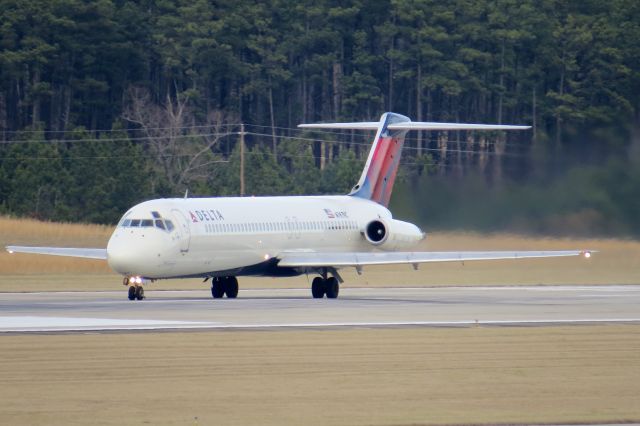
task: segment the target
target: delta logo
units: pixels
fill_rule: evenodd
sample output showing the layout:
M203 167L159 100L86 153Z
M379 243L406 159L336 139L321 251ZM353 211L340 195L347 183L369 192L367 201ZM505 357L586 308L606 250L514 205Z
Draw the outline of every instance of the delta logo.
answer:
M203 210L189 211L190 217L193 223L204 222L220 221L224 220L223 215L217 210L209 209L211 210Z

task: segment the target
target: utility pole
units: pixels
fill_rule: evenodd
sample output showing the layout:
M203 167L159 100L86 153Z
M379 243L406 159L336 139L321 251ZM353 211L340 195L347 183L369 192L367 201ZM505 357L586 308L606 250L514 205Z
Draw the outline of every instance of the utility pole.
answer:
M244 124L240 124L240 196L245 196L245 185L244 164L244 160L245 142L244 138L245 134L244 128Z

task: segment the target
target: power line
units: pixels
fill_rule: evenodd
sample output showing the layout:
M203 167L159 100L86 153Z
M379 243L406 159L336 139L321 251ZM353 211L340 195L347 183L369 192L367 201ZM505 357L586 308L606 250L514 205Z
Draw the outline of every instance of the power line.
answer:
M178 130L208 128L231 127L240 126L240 124L230 123L226 123L222 124L196 125L185 126L155 127L146 127L143 129L134 128L126 129L100 129L94 130L82 129L60 130L12 130L14 131L7 130L3 131L4 134L35 134L39 133L46 134L71 133L75 132L102 133L115 133L132 131L153 130Z
M238 135L240 132L227 132L225 133L213 133L193 134L162 136L147 136L137 137L115 138L102 138L80 139L62 139L40 140L24 140L0 141L0 145L24 144L35 143L49 143L53 144L72 143L94 143L117 142L125 142L130 141L134 142L139 141L152 141L162 139L184 139L204 137L223 137L231 135Z
M158 140L166 138L181 139L204 137L222 137L239 134L241 130L233 131L198 133L189 133L167 136L163 135L151 136L138 136L111 138L100 137L94 138L75 138L24 140L6 140L0 141L0 145L15 144L44 143L98 143L135 141L147 141ZM323 129L315 130L311 132L297 128L283 127L276 126L275 129L294 131L301 134L315 133L353 138L355 134L358 139L364 138L366 134L359 131L353 134L342 131L335 131ZM169 127L157 127L147 128L143 130L174 130L181 131L219 127L221 126L226 128L243 126L243 124L225 124L216 126L212 125ZM300 136L278 135L277 138L284 139L294 139L318 142L358 144L364 144L354 141L327 140ZM440 140L437 136L420 138L416 137L405 137L405 141L411 141L436 142ZM254 131L245 134L271 138L273 134ZM252 124L247 124L246 127L270 129L271 126ZM523 146L522 142L502 141L504 145ZM447 142L468 143L467 139L447 139ZM124 132L128 130L111 130L97 131L107 133ZM35 131L15 131L14 134L29 133L43 133ZM47 134L54 133L70 133L74 131L46 131ZM495 144L499 141L485 140L484 144ZM143 129L131 129L130 132L139 132ZM438 130L438 134L443 133ZM375 133L371 131L366 133Z

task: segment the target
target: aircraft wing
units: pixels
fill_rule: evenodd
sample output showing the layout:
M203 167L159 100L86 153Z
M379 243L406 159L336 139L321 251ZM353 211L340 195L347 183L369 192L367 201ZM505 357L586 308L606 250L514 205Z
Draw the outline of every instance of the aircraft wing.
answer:
M494 251L446 252L347 252L343 253L337 252L284 252L277 256L280 260L277 266L288 267L359 267L369 265L404 264L415 264L433 262L515 259L540 258L579 256L590 257L592 252L583 250L569 250L565 251Z
M84 258L92 259L107 260L107 253L106 249L88 248L73 248L51 247L39 247L17 246L7 246L6 248L9 253L20 253L39 254L61 256Z

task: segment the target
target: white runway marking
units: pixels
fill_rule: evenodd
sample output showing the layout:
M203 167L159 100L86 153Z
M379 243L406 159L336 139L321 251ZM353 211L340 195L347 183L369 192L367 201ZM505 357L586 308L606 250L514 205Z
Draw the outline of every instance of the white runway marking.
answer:
M547 320L485 320L437 321L358 322L287 323L230 324L209 322L146 320L123 320L99 318L49 317L0 317L0 333L15 332L47 332L143 330L215 329L259 329L282 328L323 328L356 327L389 327L412 326L457 327L480 325L489 326L512 325L544 325L548 324L561 325L603 323L640 323L640 318L632 319L611 318L607 319Z
M209 327L216 324L210 323L179 321L147 320L128 320L101 318L50 317L24 316L11 316L9 317L0 317L0 332L17 331L33 332L50 331L78 331L83 330L94 331L98 330L153 329L190 328Z

